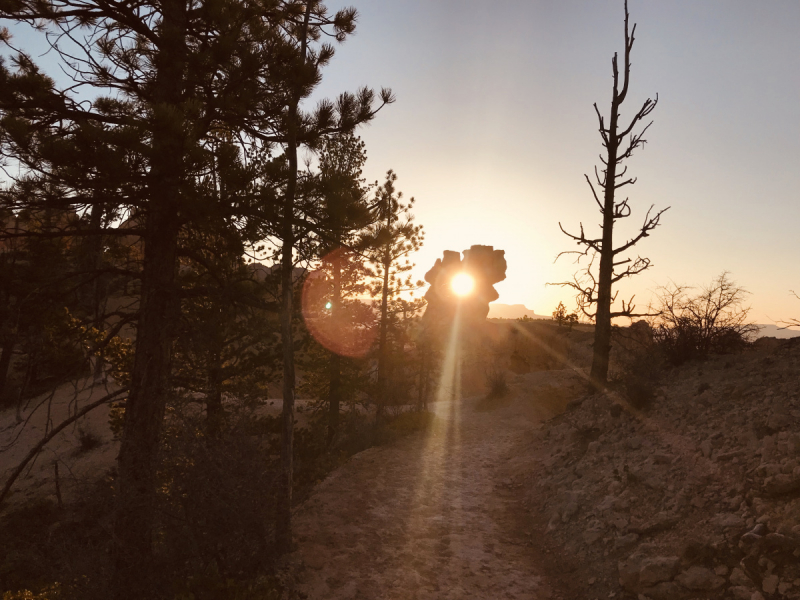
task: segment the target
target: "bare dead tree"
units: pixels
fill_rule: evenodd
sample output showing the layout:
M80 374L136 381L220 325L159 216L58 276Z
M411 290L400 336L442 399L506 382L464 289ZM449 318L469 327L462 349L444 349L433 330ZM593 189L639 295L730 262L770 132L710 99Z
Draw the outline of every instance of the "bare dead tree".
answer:
M627 167L622 164L633 155L634 150L646 144L644 136L652 121L643 126L637 133L633 130L643 123L657 105L658 97L646 100L627 125L620 125L620 108L627 96L630 76L630 53L634 42L636 25L629 29L629 15L626 0L624 25L625 31L624 63L620 80L617 54L612 58L613 88L610 117L607 123L595 102L594 107L599 123L599 130L607 156L599 156L604 168L594 171L596 185L587 174L585 177L602 216L601 231L597 236L587 235L581 222L579 234L570 233L559 223L561 231L583 249L561 252L556 259L567 254L576 254L578 265L583 258L588 258L588 265L577 273L573 280L554 284L575 289L578 306L586 316L595 321L594 355L591 371L591 380L595 386L602 387L607 379L611 339L611 319L618 317L646 316L636 313L632 297L617 310L611 310L618 294L614 287L621 279L639 274L651 266L651 259L638 256L634 259L626 256L627 252L659 225L661 215L670 207L654 212L651 206L637 232L618 247L614 247L614 230L616 222L632 215L628 197L618 202L616 198L617 189L636 183L636 177L627 177ZM595 271L595 264L599 255L599 265Z

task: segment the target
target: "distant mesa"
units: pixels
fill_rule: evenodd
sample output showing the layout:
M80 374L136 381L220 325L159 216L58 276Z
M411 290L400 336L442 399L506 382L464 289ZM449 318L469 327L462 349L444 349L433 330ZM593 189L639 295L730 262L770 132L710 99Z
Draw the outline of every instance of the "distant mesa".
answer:
M492 303L489 307L488 319L516 319L524 317L535 319L548 319L549 317L538 315L532 310L527 308L522 304L515 304L511 305L499 303Z
M759 324L760 329L757 335L758 338L767 337L774 337L780 339L787 339L796 337L800 337L800 330L796 329L782 329L773 324Z

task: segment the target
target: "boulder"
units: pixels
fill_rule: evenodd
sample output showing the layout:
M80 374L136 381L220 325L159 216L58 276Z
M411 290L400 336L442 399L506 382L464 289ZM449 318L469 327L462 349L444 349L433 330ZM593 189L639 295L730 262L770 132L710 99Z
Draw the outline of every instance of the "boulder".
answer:
M734 600L751 600L753 593L753 589L745 586L732 586L728 590Z
M752 582L748 576L738 567L733 569L729 577L730 583L736 586L744 586L750 588L747 586L752 586Z
M774 594L777 590L779 582L779 579L777 575L772 574L765 577L762 582L762 590L768 594Z
M662 582L653 587L647 588L643 591L643 595L653 600L675 600L681 597L681 588L673 581L668 581L666 582Z
M796 478L793 474L779 474L766 478L764 481L764 491L768 494L773 496L786 494L800 491L800 478Z
M694 591L705 591L717 589L725 584L725 579L717 575L710 569L700 566L693 566L678 575L675 579L684 588Z
M620 585L630 592L637 593L644 593L645 589L653 587L662 582L669 581L678 571L680 559L676 556L647 556L638 552L633 554L625 561L621 561L618 565Z
M736 528L744 528L745 522L743 518L739 514L733 513L720 513L711 519L711 523L716 526L723 529Z

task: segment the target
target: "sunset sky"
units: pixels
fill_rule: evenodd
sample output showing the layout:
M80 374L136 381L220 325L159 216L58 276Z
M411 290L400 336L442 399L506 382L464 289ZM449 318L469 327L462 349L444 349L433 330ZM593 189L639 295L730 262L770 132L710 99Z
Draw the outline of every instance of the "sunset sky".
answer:
M611 95L611 56L623 48L623 5L621 0L494 0L371 0L363 2L328 2L330 9L353 4L361 13L357 33L339 48L319 91L328 96L362 85L392 87L398 99L361 133L369 152L368 179L380 179L389 167L397 171L399 188L417 199L416 215L427 231L426 245L416 257L420 277L445 249L462 250L478 243L506 250L508 279L497 286L502 304L523 303L540 314L549 314L560 300L573 307L571 292L544 284L569 279L576 268L566 257L553 264L557 252L574 248L558 230L558 221L575 231L580 221L592 231L600 218L583 175L592 171L602 150L592 103L608 114ZM636 230L649 206L672 207L662 218L662 226L635 248L655 266L623 287L621 295L636 293L642 307L653 289L670 281L700 285L728 269L734 280L752 292L753 318L764 323L800 315L800 302L789 294L800 289L800 5L799 1L685 0L647 2L631 0L628 8L637 27L629 98L622 115L629 118L647 96L660 95L647 145L630 160L630 171L640 182L627 188L634 214L616 236Z
M583 176L599 164L601 148L593 102L607 115L611 96L611 56L623 48L623 0L332 0L330 10L353 4L360 13L357 31L337 52L315 97L331 96L363 85L393 88L398 102L384 109L369 127L358 130L368 148L367 179L381 181L387 168L396 170L399 190L417 199L416 216L426 229L425 246L415 258L421 278L445 249L461 251L476 243L506 250L508 278L497 286L502 304L521 304L548 316L561 299L572 309L572 291L544 284L568 280L577 268L567 256L553 263L559 251L575 249L557 225L576 232L582 220L588 233L597 232L600 216ZM618 240L636 232L649 206L667 207L660 227L634 249L652 260L653 268L621 286L621 297L635 293L642 309L656 287L672 282L693 285L706 284L724 271L751 292L752 316L762 324L800 316L800 302L789 293L800 288L800 3L796 0L671 0L667 2L630 1L631 21L637 23L630 93L621 113L629 119L647 97L660 96L646 144L628 163L639 183L626 188L634 213L615 233ZM24 46L36 38L29 31L13 28ZM53 55L38 58L47 71L55 76Z

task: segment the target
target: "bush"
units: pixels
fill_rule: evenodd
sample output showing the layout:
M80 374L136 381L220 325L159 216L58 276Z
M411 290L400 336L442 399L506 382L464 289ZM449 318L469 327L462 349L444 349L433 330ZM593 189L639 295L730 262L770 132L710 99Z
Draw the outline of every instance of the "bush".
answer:
M90 430L80 428L78 431L78 436L79 446L76 450L76 454L85 454L98 447L102 444L102 439Z
M506 372L498 368L491 368L487 373L487 384L489 389L487 397L491 399L497 399L505 397L508 394L509 390Z
M507 374L505 370L501 369L496 366L491 366L486 373L486 381L488 389L486 396L477 403L476 409L483 411L501 407L507 404L507 397L510 390L508 385Z
M631 351L624 358L620 360L616 370L610 375L610 382L632 407L639 409L643 409L650 406L655 396L663 375L664 360L658 349L652 347L648 349L639 349Z
M181 575L211 587L211 581L224 582L230 579L252 578L272 559L268 518L274 499L274 481L276 466L264 456L264 440L237 430L221 434L218 438L210 439L200 435L202 422L195 429L190 420L168 432L164 446L164 460L159 474L162 484L160 488L161 512L164 517L160 529L161 555L165 568L164 579L172 579L170 563L182 563L184 571Z
M654 311L657 315L648 321L652 329L654 341L671 364L679 365L692 360L702 359L712 354L723 354L741 351L751 343L759 330L758 326L748 321L749 307L744 305L744 298L748 292L730 280L727 273L722 273L716 280L701 289L697 295L690 295L691 287L674 285L661 288Z

